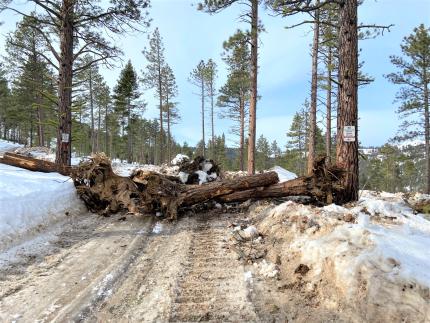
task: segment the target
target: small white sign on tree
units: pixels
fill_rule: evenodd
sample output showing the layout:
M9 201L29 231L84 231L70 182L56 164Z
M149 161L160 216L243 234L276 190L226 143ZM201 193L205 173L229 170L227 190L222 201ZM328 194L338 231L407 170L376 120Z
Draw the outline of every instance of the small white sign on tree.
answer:
M343 133L343 140L346 142L354 142L355 140L355 126L344 126Z
M67 133L62 133L62 142L64 143L68 143L69 141L69 134Z

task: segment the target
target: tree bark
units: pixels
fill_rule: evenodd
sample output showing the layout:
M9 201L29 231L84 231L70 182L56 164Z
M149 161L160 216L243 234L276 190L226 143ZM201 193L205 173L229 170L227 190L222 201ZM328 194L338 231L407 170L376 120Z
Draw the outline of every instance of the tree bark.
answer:
M339 59L339 76L340 80L339 95L339 103L338 126L336 160L337 166L346 170L342 179L342 185L344 189L341 202L346 202L358 200L359 179L358 156L358 119L357 94L358 82L357 78L358 72L358 48L357 25L357 0L345 0L340 8ZM344 141L344 126L355 126L355 141L351 142Z
M255 173L255 156L256 134L256 118L257 100L258 96L257 91L257 84L258 62L258 8L259 0L251 0L251 94L250 98L249 119L248 151L248 161L247 170L250 175Z
M160 48L158 45L157 49L158 69L158 79L159 101L159 117L160 123L159 144L159 164L161 164L164 162L164 158L163 149L164 151L163 142L164 142L163 138L164 132L163 125L163 121L162 100L162 86L161 57Z
M62 175L68 175L71 169L68 167L59 168L55 163L48 161L33 158L13 153L6 152L3 157L0 158L0 163L6 164L8 165L25 169L32 171L49 173L47 172L55 172L59 171Z
M166 100L167 118L167 142L168 148L167 146L168 156L168 164L170 167L172 158L171 157L171 142L170 123L170 111L168 89L166 92Z
M331 117L332 103L332 80L331 82L332 74L331 66L332 64L332 48L330 47L328 48L327 69L327 83L326 106L326 157L327 165L331 165L331 139L332 141L331 134L331 121L332 115Z
M61 52L60 56L58 89L59 93L59 125L57 135L57 140L56 163L60 166L70 166L71 158L71 147L72 135L71 131L72 123L71 113L72 97L73 62L73 36L74 28L73 24L74 8L75 0L63 0L61 10L60 45Z
M204 95L204 75L201 75L201 105L202 123L202 156L205 157L205 122L204 118L205 114L204 103L205 96Z
M244 104L245 104L243 95L241 94L240 98L239 99L240 121L240 170L244 172L244 141L245 121L245 111Z
M311 102L309 114L309 130L308 153L308 167L307 172L310 176L312 173L315 158L316 134L316 124L317 102L317 94L318 80L317 76L318 72L318 62L319 40L319 10L316 10L315 16L314 31L313 39L312 60L312 69L311 92ZM317 5L320 3L317 1Z
M211 158L214 158L212 159L217 160L217 156L215 156L215 143L214 124L214 91L213 86L214 80L213 69L211 69L210 81L210 85L211 105L211 137L212 141L211 150Z
M430 131L429 108L429 95L428 84L429 82L427 72L426 70L423 71L424 87L424 116L425 138L425 148L426 170L426 193L430 195Z
M90 104L90 108L91 128L91 153L95 153L95 131L94 112L94 105L93 88L92 69L90 66L89 71L89 84Z

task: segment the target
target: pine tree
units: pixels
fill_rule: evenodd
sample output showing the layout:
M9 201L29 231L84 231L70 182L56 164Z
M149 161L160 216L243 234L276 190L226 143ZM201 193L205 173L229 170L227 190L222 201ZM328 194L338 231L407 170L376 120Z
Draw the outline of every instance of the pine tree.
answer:
M201 115L202 119L201 123L202 129L201 150L200 150L203 157L205 156L205 110L206 88L207 72L206 65L202 59L197 66L190 74L189 81L199 89L199 94L201 101Z
M132 133L133 129L131 121L134 114L137 108L143 108L136 100L140 97L138 86L137 75L130 61L128 62L122 71L121 71L119 79L114 89L115 109L122 116L123 134L125 129L127 132L127 158L128 162L133 162L133 144L132 140L133 138Z
M430 131L429 108L430 59L430 30L422 24L416 28L412 34L404 38L401 48L404 57L394 56L390 57L392 63L400 72L390 74L386 77L392 82L402 86L396 97L402 104L398 109L398 113L408 118L401 125L401 134L395 139L400 140L408 140L420 138L424 138L425 144L426 174L426 193L430 195Z
M211 142L212 142L210 154L211 153L210 158L216 159L215 152L213 148L215 141L214 118L214 100L216 93L215 85L215 81L217 76L217 67L215 62L211 59L205 64L206 70L206 86L207 96L210 100L210 107L211 129Z
M163 78L162 71L165 66L164 49L163 40L157 27L153 33L149 43L149 47L142 52L148 62L146 70L143 74L143 83L149 88L154 88L157 97L159 101L159 133L158 144L159 148L158 157L158 163L162 164L165 160L164 155L164 145L163 138L164 140L163 115Z
M267 139L262 135L261 134L258 140L257 139L256 149L257 153L256 160L256 165L257 169L261 171L269 168L270 149L270 145Z
M169 166L172 159L172 139L171 128L172 124L176 123L180 118L177 107L177 103L172 100L177 96L178 92L175 77L173 71L167 64L162 70L162 90L164 103L163 108L163 113L165 116L164 120L165 120L167 127L167 155Z
M239 30L223 44L224 50L222 57L228 68L229 73L227 79L226 84L221 87L217 101L217 105L223 109L221 117L234 121L230 131L235 135L239 136L239 169L244 171L245 155L245 132L247 128L246 124L248 114L250 94L250 51L248 43L249 35Z
M258 96L257 91L258 56L258 36L260 29L258 12L260 0L249 0L242 3L249 8L249 12L243 15L246 22L250 23L250 38L251 50L250 59L251 63L250 70L250 81L251 85L250 96L249 118L248 153L248 174L255 174L255 160L256 138L256 122L257 100ZM213 14L221 11L235 3L240 3L243 1L237 0L206 0L202 3L199 2L198 9Z

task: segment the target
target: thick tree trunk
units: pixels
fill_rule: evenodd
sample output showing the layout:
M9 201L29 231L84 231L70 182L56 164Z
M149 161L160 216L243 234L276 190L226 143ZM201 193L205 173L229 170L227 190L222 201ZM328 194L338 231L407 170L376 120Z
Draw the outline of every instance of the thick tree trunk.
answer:
M244 99L242 94L239 100L240 120L240 169L242 171L244 171L244 140L245 122L245 112L244 103L245 105Z
M248 153L247 170L250 175L255 173L255 155L256 133L256 120L257 100L258 96L257 91L258 58L258 8L259 0L251 0L251 92L249 114L249 124L248 147Z
M59 102L58 112L59 116L59 125L57 135L57 140L56 163L60 166L70 166L71 156L71 135L72 120L71 116L72 94L73 64L73 36L74 28L73 24L74 16L74 10L75 0L63 0L61 11L60 44L60 48L61 52L60 56L58 88Z
M336 161L337 166L345 170L341 185L346 189L342 192L343 196L340 200L344 202L354 201L358 199L359 180L358 173L358 120L357 93L358 83L357 79L358 75L358 48L357 25L357 0L345 0L341 6L340 12L339 55L339 76L340 80L339 95L339 103L338 126L337 142ZM351 126L355 127L355 141L345 141L344 136L345 126Z
M309 114L309 130L308 153L308 167L307 171L308 175L312 175L313 166L316 154L315 150L316 142L316 127L317 97L318 77L317 79L318 69L318 62L319 40L319 10L316 10L314 28L313 44L312 55L312 69L311 92L311 102ZM320 3L317 1L317 5Z
M332 74L331 66L332 64L332 49L330 46L328 50L327 67L327 83L326 106L326 158L327 164L330 165L331 163L331 139L332 141L331 134L331 121L332 115L331 117L332 103L332 80L331 82Z

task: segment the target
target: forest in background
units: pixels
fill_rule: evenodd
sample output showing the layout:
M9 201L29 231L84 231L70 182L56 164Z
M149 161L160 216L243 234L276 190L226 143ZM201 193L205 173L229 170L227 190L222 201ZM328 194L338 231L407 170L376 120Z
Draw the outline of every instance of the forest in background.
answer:
M124 66L114 88L110 89L100 72L101 64L106 64L110 59L121 55L121 51L113 45L107 45L102 34L94 34L86 27L80 39L82 46L73 59L73 82L71 86L71 149L76 156L83 156L102 151L111 157L133 162L157 164L168 163L178 152L191 156L202 155L215 160L226 170L245 170L248 163L250 108L258 102L258 97L253 98L252 69L252 36L263 27L250 21L251 30L238 30L220 45L220 53L229 70L226 84L217 84L217 67L213 60L201 61L186 77L195 87L195 91L201 103L197 112L201 117L200 141L196 147L177 142L171 127L180 121L180 103L176 100L178 92L174 70L165 59L163 39L157 27L152 31L149 43L141 51L147 63L144 71L136 71L131 60ZM289 5L287 0L282 6L270 2L273 12L283 16L306 12L308 16L304 22L310 25L313 34L310 96L297 110L290 129L285 129L286 144L270 142L262 135L255 139L255 169L262 170L278 165L301 175L307 174L314 157L322 153L336 159L337 112L339 108L339 37L337 4L328 2L326 6L316 7L311 11ZM420 25L399 44L403 53L402 57L392 56L393 73L385 77L392 82L400 85L396 105L399 115L406 117L404 122L391 141L382 147L360 150L360 188L391 191L428 191L429 165L428 87L430 76L430 33L427 27ZM59 87L58 65L52 58L52 45L56 40L46 38L46 30L57 27L48 25L40 13L34 12L25 16L7 38L6 53L0 64L0 122L1 138L31 146L46 146L56 151L60 113L58 98ZM151 120L145 117L146 103L141 99L143 91L154 91L158 103L159 117ZM390 26L362 25L358 33L359 39L376 37ZM235 122L229 134L215 133L217 118L227 118ZM198 9L214 14L225 8L206 0ZM371 86L372 77L358 72L358 86ZM231 147L226 145L226 135L233 135L237 144ZM134 17L132 11L127 18L138 20L143 17ZM419 144L401 145L412 140ZM251 12L246 19L254 17Z

